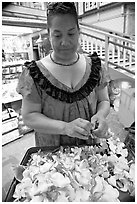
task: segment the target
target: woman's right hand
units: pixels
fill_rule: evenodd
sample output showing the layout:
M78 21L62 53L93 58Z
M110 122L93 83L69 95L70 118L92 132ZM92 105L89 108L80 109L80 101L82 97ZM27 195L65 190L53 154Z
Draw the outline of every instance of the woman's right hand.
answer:
M92 124L87 120L80 118L78 118L74 120L65 124L65 134L71 137L78 137L76 138L87 140L90 134L90 132L92 128Z

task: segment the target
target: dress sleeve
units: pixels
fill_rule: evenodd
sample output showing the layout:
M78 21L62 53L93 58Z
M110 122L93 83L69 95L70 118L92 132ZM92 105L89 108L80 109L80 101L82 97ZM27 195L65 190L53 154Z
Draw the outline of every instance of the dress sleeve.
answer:
M98 88L103 88L108 85L109 81L110 81L110 77L109 73L106 69L104 64L101 63L100 77L100 79L99 83Z
M110 77L109 73L105 67L105 66L101 61L101 60L98 56L96 52L95 52L91 55L88 56L91 58L92 78L92 82L93 80L94 79L96 87L99 89L101 89L108 85L109 80L110 82Z
M33 78L30 75L28 67L23 66L25 67L24 68L19 78L17 86L16 91L24 97L22 98L28 98L26 99L34 103L39 103L41 102L40 91L39 93L38 88L34 82Z

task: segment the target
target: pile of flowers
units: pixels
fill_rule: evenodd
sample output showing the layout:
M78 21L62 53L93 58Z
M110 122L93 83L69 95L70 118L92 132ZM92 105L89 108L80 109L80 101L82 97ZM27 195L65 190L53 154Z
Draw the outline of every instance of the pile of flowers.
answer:
M100 144L93 146L71 147L60 148L57 152L44 154L44 152L39 151L31 155L31 158L28 162L27 166L23 167L22 177L19 182L16 186L13 196L16 202L90 202L119 202L119 192L121 191L129 193L130 196L134 196L135 186L135 165L134 161L128 161L127 158L128 154L128 150L125 148L125 144L118 139L113 136L107 140L102 138Z

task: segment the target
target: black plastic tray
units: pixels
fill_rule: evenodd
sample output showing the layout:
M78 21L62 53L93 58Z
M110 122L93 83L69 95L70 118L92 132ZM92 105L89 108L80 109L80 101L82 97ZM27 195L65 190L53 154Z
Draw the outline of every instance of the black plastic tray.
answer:
M50 146L51 147L33 147L28 149L23 158L20 164L22 165L26 165L28 161L31 158L31 154L38 152L40 150L45 153L54 152L58 151L59 149L59 147L55 147L54 145L54 147ZM14 178L11 184L5 199L5 202L14 202L14 200L13 196L16 186L19 182L17 181L15 177ZM126 192L119 191L119 200L122 202L135 202L135 197L132 197ZM84 145L81 145L78 147L82 146Z
M40 150L45 153L53 152L58 150L60 148L58 147L57 147L53 146L55 147L49 146L51 147L32 147L28 149L23 158L20 164L20 165L24 165L25 166L30 158L31 154L38 152ZM12 182L10 186L7 194L5 200L5 202L12 202L16 199L14 199L13 196L15 189L16 185L19 183L16 179L15 177L14 177Z

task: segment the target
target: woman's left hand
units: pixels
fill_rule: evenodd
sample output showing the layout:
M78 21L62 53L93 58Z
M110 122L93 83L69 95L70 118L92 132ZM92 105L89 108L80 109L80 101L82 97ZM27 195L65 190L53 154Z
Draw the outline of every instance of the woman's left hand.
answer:
M91 118L91 124L93 125L93 129L91 133L93 132L97 137L102 138L106 138L106 139L110 137L110 135L108 133L108 126L106 120L103 116L96 114Z

